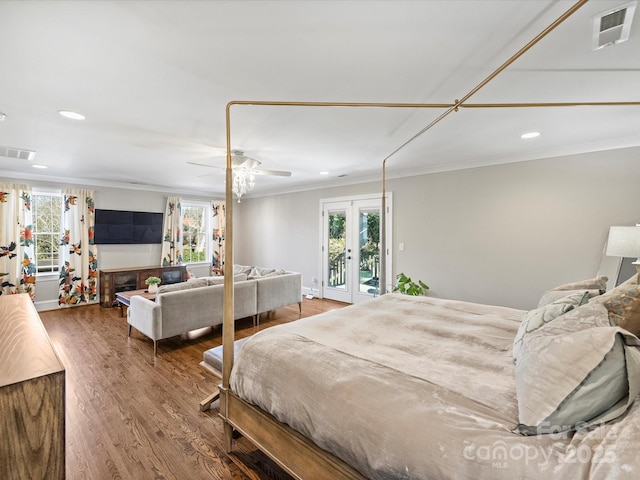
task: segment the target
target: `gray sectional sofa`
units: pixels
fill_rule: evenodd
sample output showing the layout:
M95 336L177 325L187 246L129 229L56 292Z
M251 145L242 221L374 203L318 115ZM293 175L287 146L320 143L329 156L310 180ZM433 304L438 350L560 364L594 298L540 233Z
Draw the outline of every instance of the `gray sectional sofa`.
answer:
M154 341L154 356L157 355L157 344L159 340L186 333L196 329L222 324L224 294L223 277L203 277L176 284L159 286L155 302L140 296L133 296L127 314L130 337L132 326ZM246 266L242 271L234 275L234 320L253 316L254 325L258 325L259 315L277 308L297 303L301 313L302 299L302 277L301 273L255 267L245 274Z

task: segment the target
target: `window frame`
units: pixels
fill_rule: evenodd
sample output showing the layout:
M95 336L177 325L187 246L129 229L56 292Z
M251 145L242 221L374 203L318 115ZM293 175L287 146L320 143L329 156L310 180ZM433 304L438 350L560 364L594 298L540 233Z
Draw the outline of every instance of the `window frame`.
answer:
M61 247L60 243L63 232L62 210L63 206L63 195L61 190L32 189L33 221L34 251L34 262L36 266L36 278L44 279L49 278L58 278L60 274L61 260ZM36 201L35 197L45 197L58 198L60 207L59 228L58 232L37 232L38 214L36 210ZM38 237L41 235L50 235L52 240L53 244L58 246L58 262L55 266L52 261L48 266L52 269L45 271L40 271L41 265L39 264L38 245ZM50 256L53 260L53 255Z
M182 219L182 244L183 248L182 255L182 263L186 265L200 265L211 264L212 254L212 234L210 233L212 228L211 223L212 209L211 202L191 200L183 200L181 201ZM184 254L184 242L186 239L186 230L184 224L184 211L188 208L204 208L204 224L203 228L204 240L204 250L205 260L201 261L186 261Z

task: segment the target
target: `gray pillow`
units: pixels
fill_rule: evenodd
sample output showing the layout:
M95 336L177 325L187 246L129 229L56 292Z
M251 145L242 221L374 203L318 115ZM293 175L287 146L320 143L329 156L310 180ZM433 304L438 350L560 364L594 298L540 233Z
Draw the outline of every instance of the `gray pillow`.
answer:
M516 386L519 414L518 431L526 435L533 435L581 429L614 419L625 412L640 392L640 340L620 327L610 326L606 308L598 303L591 302L563 315L526 336L519 361L516 366Z
M207 282L206 278L195 278L184 282L174 283L176 284L160 285L158 288L157 295L164 293L171 292L200 287L207 286Z
M271 272L262 275L263 278L267 277L271 277L283 275L287 272L283 269L278 269Z
M252 267L250 266L240 265L238 264L234 264L234 275L240 274L244 274L249 275L250 271L251 273Z
M223 284L224 282L224 276L208 276L210 277L205 277L207 280L207 284L210 285L216 285ZM237 274L233 276L233 281L236 282L247 280L247 275L245 274Z
M268 275L271 274L277 270L270 268L256 267L258 266L254 267L253 267L248 275L248 279L254 279L263 277Z
M525 314L514 339L513 348L513 361L517 362L521 352L525 336L574 308L587 302L589 297L588 291L579 291L563 296L549 304L537 308L530 311Z

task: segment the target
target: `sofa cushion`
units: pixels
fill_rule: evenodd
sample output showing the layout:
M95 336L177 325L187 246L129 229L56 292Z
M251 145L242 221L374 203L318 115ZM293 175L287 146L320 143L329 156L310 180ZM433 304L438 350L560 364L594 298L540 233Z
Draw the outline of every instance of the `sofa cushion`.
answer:
M224 276L210 276L206 277L201 277L206 279L208 285L216 285L223 284L224 282ZM245 274L236 274L233 278L233 282L238 282L247 280L247 275Z
M249 279L259 278L275 271L275 269L271 268L267 268L259 267L255 266L254 268L253 266L248 276Z
M207 280L203 278L195 278L184 282L174 283L176 284L160 285L158 288L157 295L164 293L178 291L186 289L196 288L200 287L207 286Z
M240 274L244 274L248 275L251 272L252 268L251 266L240 265L238 264L234 264L234 275Z
M253 267L251 271L248 275L248 279L256 279L260 278L276 276L285 274L287 272L283 269L276 269L257 267Z

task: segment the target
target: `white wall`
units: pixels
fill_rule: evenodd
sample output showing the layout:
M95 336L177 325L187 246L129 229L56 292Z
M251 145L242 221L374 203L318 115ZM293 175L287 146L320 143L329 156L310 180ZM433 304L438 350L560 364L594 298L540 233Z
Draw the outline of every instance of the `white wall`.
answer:
M534 307L543 291L560 283L596 276L609 225L631 225L640 219L640 148L632 148L389 180L386 187L394 194L394 275L401 271L421 279L431 286L430 294L435 296L528 309ZM235 263L280 267L303 272L304 286L311 287L311 277L322 278L318 268L320 251L318 210L320 199L380 191L380 183L374 183L258 198L248 198L235 206ZM405 243L405 251L398 252L398 242Z

